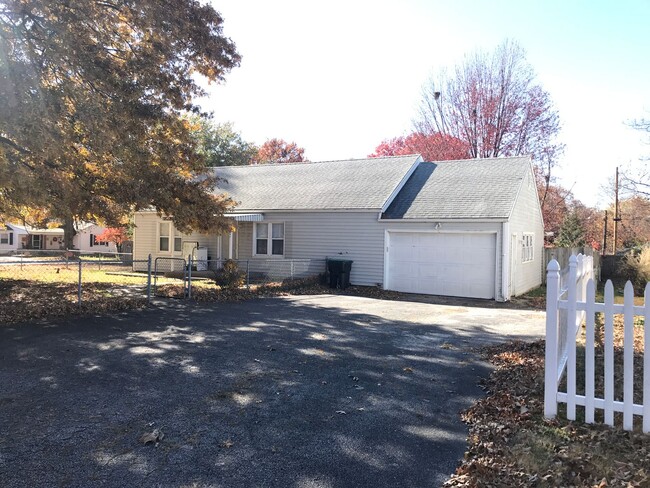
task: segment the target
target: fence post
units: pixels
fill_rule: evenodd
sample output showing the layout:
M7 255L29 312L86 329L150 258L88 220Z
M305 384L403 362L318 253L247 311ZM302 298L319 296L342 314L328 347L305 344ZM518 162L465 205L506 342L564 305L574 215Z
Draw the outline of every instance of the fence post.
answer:
M547 267L546 319L545 366L545 401L544 414L546 418L554 418L557 413L557 391L558 381L557 377L558 353L558 307L560 272L560 267L558 262L552 258Z
M572 255L569 260L569 271L567 297L567 323L566 334L567 362L567 419L571 420L575 420L576 416L576 344L577 324L578 318L577 311L579 267L580 262L576 255Z
M187 278L188 278L187 297L189 299L191 299L192 279L192 272L193 258L191 254L188 257Z
M150 254L148 255L147 266L147 304L150 305L151 303L151 284L152 262L152 255Z
M79 258L78 265L78 305L81 306L82 300L82 263L81 258Z

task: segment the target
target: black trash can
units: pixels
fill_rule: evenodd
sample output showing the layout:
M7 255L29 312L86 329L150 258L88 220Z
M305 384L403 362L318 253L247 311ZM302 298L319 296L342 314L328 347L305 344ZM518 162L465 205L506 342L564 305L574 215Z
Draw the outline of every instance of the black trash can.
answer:
M350 274L353 261L352 260L337 258L327 258L327 268L329 275L329 284L330 288L335 288L346 289L350 284Z

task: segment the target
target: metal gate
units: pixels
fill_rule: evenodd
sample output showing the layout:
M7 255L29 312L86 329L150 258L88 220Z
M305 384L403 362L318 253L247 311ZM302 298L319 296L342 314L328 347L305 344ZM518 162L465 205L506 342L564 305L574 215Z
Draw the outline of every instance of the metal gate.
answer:
M189 292L189 281L187 261L183 258L167 257L156 257L154 261L153 280L153 292L155 296L171 298L184 298L188 296Z

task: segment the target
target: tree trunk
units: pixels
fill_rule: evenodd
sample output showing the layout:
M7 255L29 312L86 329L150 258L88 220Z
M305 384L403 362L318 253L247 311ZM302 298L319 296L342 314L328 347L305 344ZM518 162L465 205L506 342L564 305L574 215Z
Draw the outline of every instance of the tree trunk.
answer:
M73 249L73 239L76 233L74 225L74 218L71 216L66 216L64 219L64 237L65 249Z

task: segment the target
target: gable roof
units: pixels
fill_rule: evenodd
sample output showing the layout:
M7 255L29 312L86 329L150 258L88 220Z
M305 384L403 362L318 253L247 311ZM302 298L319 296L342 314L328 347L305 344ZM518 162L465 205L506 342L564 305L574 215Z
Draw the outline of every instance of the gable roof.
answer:
M364 159L318 162L217 167L213 168L216 175L225 180L220 182L214 192L226 193L240 204L234 210L238 212L274 210L381 210L408 179L421 157L416 155Z
M531 168L531 160L529 156L494 158L421 163L383 214L382 219L430 219L434 220L455 219L508 219L510 215L523 180Z

